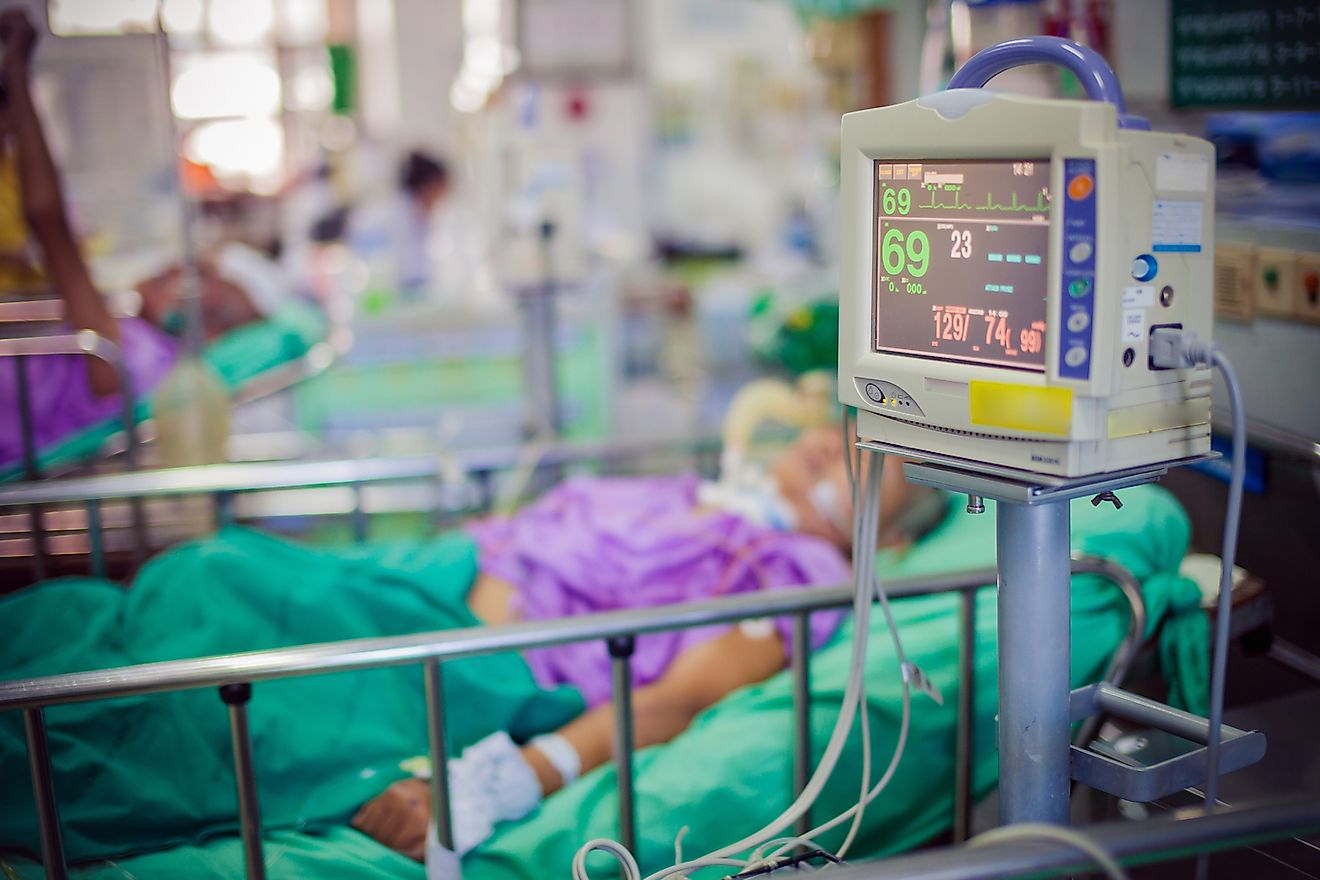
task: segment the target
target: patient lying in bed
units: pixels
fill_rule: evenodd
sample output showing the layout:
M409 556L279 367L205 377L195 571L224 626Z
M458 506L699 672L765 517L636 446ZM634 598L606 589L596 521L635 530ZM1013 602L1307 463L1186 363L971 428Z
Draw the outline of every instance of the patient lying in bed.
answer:
M626 608L645 607L762 589L847 582L852 510L839 431L819 428L802 434L771 470L783 530L759 522L738 503L739 513L702 505L696 477L570 480L513 518L484 521L469 529L481 549L481 572L467 599L473 613L487 623L545 619ZM537 737L519 749L503 732L480 741L449 765L456 849L460 855L486 839L497 822L522 818L544 797L611 758L610 658L597 642L533 650L526 658L541 685L570 684L583 693L589 710L553 734ZM786 665L786 631L771 621L754 621L732 628L720 626L640 636L634 654L636 746L643 747L668 741L689 725L696 715L735 689L766 679ZM359 810L353 826L419 860L437 843L426 839L430 816L428 782L421 778L399 781ZM944 506L903 481L895 460L884 475L880 542L893 545L914 539L929 518L943 516ZM812 641L818 647L831 637L841 613L814 614Z
M99 578L62 578L0 598L7 636L0 646L0 678L15 679L185 658L476 625L468 604L482 564L478 546L465 533L339 549L301 546L252 529L233 527L158 555L140 570L131 589ZM47 716L65 849L71 862L115 861L79 874L89 878L131 873L146 880L242 873L228 718L213 688L58 707ZM249 713L263 823L268 833L269 875L417 880L421 868L342 825L413 765L409 759L427 750L421 669L407 665L256 683ZM790 801L793 686L788 676L774 675L722 699L666 744L637 756L638 853L646 866L670 864L675 833L686 824L685 850L707 852L776 817ZM1191 530L1186 514L1168 493L1150 485L1124 491L1122 511L1078 501L1072 507L1073 549L1113 561L1140 581L1168 675L1204 683L1207 629L1196 585L1177 575ZM593 710L575 687L539 688L524 656L502 653L446 660L444 682L453 754L502 729L519 743L575 728ZM605 766L550 798L521 821L505 823L464 862L465 876L486 880L563 875L582 840L617 834L613 773ZM869 807L862 832L868 852L905 850L947 830L952 804L955 700L940 707L923 699L889 794ZM946 497L941 523L904 553L882 552L879 569L886 578L920 577L995 564L994 518L963 516ZM0 778L21 783L0 786L0 875L6 859L24 876L39 876L40 849L20 712L0 713ZM1128 604L1106 579L1083 575L1073 579L1072 686L1095 682L1130 625ZM947 695L959 682L958 600L949 594L893 602L906 653ZM975 786L978 799L994 787L995 637L993 590L978 601ZM823 744L833 727L851 665L851 626L846 617L832 643L812 656L812 740ZM867 687L873 756L892 753L901 713L901 676L892 650L868 653ZM861 750L851 746L817 806L818 818L842 812L855 802ZM647 698L663 708L666 695L677 701L678 726L720 666L711 663L688 694L667 686L693 665L679 655ZM597 640L585 654L604 667L605 647ZM524 587L516 591L522 617L534 615ZM459 797L456 812L469 815L477 809Z

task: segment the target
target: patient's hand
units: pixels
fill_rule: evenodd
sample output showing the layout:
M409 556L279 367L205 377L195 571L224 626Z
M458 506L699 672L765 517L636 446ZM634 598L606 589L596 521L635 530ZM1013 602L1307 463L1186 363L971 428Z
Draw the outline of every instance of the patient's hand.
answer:
M431 816L429 781L409 778L395 782L381 794L364 805L352 818L352 826L383 844L421 862L424 858L426 835Z
M449 791L451 802L453 852L461 857L490 837L498 823L520 819L535 809L542 797L542 789L535 770L506 732L496 731L464 749L461 756L448 762ZM380 842L419 861L425 860L431 815L429 781L407 779L393 784L381 795L366 804L352 819L352 826Z

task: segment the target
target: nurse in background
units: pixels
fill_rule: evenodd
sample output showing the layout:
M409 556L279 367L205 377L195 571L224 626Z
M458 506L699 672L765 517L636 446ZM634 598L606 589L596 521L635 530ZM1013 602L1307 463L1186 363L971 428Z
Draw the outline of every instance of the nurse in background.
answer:
M18 162L13 140L13 126L9 103L9 91L4 79L0 77L0 293L33 292L45 286L45 280L36 258L36 253L23 212L18 173Z
M153 392L173 367L180 348L172 333L182 325L184 272L175 265L135 285L142 302L139 317L114 318L92 278L66 210L61 180L33 102L28 69L38 35L22 9L0 11L0 69L7 91L11 157L15 166L21 217L36 243L40 268L64 309L65 332L88 330L119 346L132 390L139 399ZM95 422L119 415L119 378L108 363L84 356L52 355L27 359L24 387L36 447L40 450ZM283 294L282 276L270 260L243 245L230 244L201 260L197 270L203 331L209 340L269 315L278 306ZM19 417L20 379L12 358L0 364L0 467L20 461L25 451Z
M424 296L432 280L431 262L428 245L434 212L449 193L449 172L443 161L424 152L409 152L400 165L397 191L389 199L354 212L349 222L348 240L351 247L367 264L374 286L388 283L399 297L406 300L416 300Z

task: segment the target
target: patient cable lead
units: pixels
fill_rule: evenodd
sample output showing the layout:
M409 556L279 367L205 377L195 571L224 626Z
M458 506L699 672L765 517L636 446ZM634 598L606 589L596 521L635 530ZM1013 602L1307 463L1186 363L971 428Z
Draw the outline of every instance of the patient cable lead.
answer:
M814 804L832 773L844 748L857 710L866 713L864 679L871 609L877 584L874 578L875 559L874 542L879 530L882 457L877 455L866 477L865 497L858 497L854 480L854 510L859 512L854 521L854 639L849 677L835 726L821 759L806 787L786 810L764 827L742 839L696 859L678 863L648 876L644 880L662 880L686 876L689 871L711 866L756 867L753 860L735 858L738 854L765 844L776 834L793 823ZM642 880L640 869L632 853L615 841L602 838L586 842L574 856L572 871L573 880L590 880L585 858L594 850L613 855L624 873L625 880ZM844 446L852 477L856 478L860 463L852 460L853 443ZM850 818L873 794L831 822L837 824ZM896 639L896 652L902 653L891 618L891 635ZM856 553L858 547L870 547L870 552ZM888 616L887 600L882 598L882 604ZM884 777L874 794L888 781ZM903 690L908 690L906 671ZM891 775L896 759L886 776Z

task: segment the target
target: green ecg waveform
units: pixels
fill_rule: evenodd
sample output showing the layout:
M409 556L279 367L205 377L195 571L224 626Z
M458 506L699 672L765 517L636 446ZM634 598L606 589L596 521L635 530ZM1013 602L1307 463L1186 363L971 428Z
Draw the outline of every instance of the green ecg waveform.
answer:
M1019 204L1016 193L1012 194L1010 205L1002 205L997 203L992 194L987 194L985 205L973 206L961 203L959 191L955 189L953 193L954 200L953 204L943 204L936 201L937 187L927 186L931 196L929 204L919 206L926 209L941 210L970 210L1015 211L1038 213L1048 211L1050 204L1043 193L1038 193L1036 204Z
M1028 212L1043 212L1048 210L1049 204L1045 197L1044 193L1038 193L1036 205L1019 205L1017 199L1017 194L1013 193L1010 205L1002 205L995 202L992 195L988 194L985 206L976 206L977 210L1021 211Z
M931 199L929 204L920 207L931 209L942 210L961 209L971 209L972 206L960 203L959 190L953 190L954 204L950 205L938 204L935 199L937 187L928 185L927 187L930 191Z

